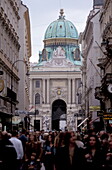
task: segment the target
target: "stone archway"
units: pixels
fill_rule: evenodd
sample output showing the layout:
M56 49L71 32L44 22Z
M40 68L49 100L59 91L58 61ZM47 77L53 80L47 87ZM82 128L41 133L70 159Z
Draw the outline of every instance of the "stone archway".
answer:
M66 105L65 101L64 101L60 99L56 100L55 100L52 105L52 130L55 130L53 129L57 130L61 129L60 128L65 126L66 122Z

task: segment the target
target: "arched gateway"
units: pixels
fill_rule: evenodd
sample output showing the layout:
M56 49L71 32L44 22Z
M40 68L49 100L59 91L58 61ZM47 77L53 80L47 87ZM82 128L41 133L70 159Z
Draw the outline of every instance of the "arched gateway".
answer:
M63 129L66 125L66 104L63 100L59 99L57 100L55 100L52 105L52 130L56 129L55 130Z

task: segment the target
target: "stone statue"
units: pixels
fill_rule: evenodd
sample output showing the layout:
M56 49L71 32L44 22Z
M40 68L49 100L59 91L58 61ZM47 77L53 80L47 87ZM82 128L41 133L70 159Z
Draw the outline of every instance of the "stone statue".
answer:
M65 52L63 48L59 46L56 50L53 51L53 56L56 57L63 57L64 56L65 58Z

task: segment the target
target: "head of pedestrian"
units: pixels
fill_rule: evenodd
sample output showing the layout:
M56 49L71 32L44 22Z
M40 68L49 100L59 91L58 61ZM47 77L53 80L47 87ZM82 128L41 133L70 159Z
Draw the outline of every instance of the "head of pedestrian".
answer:
M3 131L1 134L2 141L3 140L8 140L9 139L8 132L7 131Z
M18 137L18 133L15 129L14 131L12 131L11 135L12 133L12 137Z
M77 139L75 132L73 131L68 131L67 133L66 131L65 138L65 145L67 146L71 145L75 145L76 137Z

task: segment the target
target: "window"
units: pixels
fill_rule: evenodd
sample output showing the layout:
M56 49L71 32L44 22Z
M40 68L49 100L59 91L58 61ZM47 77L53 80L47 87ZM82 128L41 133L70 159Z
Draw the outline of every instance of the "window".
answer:
M81 104L82 95L83 94L79 93L78 98L78 104Z
M40 94L38 92L35 96L35 104L40 104Z
M75 91L76 95L76 104L81 104L82 97L81 86L81 79L79 78L75 80L76 93Z
M74 53L74 58L75 60L80 61L80 51L77 47Z
M36 80L36 88L40 88L40 81L38 80Z

